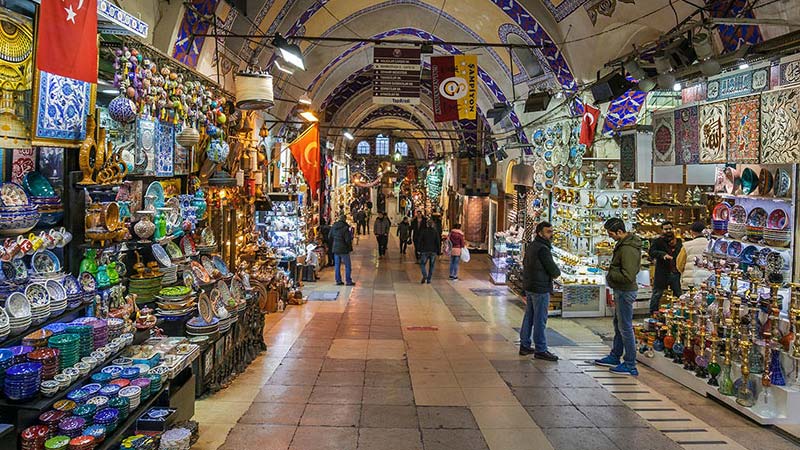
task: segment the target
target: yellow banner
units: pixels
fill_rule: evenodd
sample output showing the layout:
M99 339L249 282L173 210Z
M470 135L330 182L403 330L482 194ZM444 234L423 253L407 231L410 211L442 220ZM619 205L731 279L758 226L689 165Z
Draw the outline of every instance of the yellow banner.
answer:
M466 81L467 89L467 93L462 97L457 99L459 119L475 120L477 115L478 70L477 55L455 55L454 57L456 72L455 76L461 78Z

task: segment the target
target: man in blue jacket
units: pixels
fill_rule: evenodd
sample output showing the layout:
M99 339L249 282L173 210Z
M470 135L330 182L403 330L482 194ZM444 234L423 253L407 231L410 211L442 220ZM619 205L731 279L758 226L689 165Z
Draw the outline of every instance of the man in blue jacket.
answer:
M520 332L520 355L534 354L534 358L557 362L558 358L548 350L545 332L551 293L553 288L553 280L561 275L560 270L553 260L551 240L553 235L552 225L548 222L543 221L536 225L536 238L526 246L523 264L523 276L527 303L524 317ZM533 342L535 347L531 349L531 334L533 334Z

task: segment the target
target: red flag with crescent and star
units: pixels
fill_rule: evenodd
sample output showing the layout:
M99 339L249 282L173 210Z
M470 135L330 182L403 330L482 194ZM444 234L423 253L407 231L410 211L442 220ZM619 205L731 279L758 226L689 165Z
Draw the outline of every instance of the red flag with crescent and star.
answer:
M584 104L584 112L580 130L580 136L579 143L587 146L588 147L592 145L595 135L597 124L600 114L600 110L597 108L588 104Z
M40 7L36 59L36 67L40 70L53 74L97 84L98 69L97 12L97 0L42 0Z
M289 145L292 155L297 162L311 191L312 197L315 197L319 182L321 177L320 172L320 158L319 131L316 123L305 131Z

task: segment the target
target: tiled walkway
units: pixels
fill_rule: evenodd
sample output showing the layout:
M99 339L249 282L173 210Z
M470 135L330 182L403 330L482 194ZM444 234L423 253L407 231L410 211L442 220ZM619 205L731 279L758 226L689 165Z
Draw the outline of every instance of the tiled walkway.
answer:
M341 291L335 302L312 302L268 317L265 338L270 349L228 388L198 403L196 418L201 423L201 439L194 449L266 450L277 449L338 450L357 449L408 450L481 449L502 450L535 449L595 450L799 448L772 432L741 420L734 423L740 436L715 429L714 414L732 421L730 412L714 403L703 421L684 410L679 401L657 392L668 387L690 401L707 401L644 369L640 380L620 377L584 364L582 359L605 350L598 337L578 323L551 318L550 325L575 346L554 348L563 358L558 364L518 357L515 332L522 314L516 303L502 297L478 296L470 289L490 289L485 255L477 255L462 269L460 281L447 282L447 263L440 258L433 284L419 285L419 268L408 258L397 257L396 242L390 242L390 257L376 260L374 240L362 239L353 255L355 288L339 288L332 284L332 270L326 269L320 282L307 284L306 290ZM651 390L641 379L653 379L662 384ZM746 438L748 428L757 441Z

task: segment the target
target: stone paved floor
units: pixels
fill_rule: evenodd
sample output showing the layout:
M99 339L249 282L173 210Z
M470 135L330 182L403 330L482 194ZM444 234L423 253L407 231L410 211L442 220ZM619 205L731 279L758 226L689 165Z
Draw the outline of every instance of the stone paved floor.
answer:
M272 450L423 449L427 450L608 449L779 449L800 448L768 428L758 427L716 403L692 393L645 367L638 381L618 380L579 362L583 349L603 350L601 338L578 321L551 319L548 324L579 347L553 348L563 356L562 362L550 363L517 356L516 331L523 312L509 296L476 296L470 289L495 288L488 281L488 261L485 255L475 255L470 263L462 266L459 281L447 281L447 264L443 257L437 263L436 277L431 285L418 285L419 269L410 258L397 256L397 242L392 238L389 258L376 259L373 239L362 239L353 255L355 288L335 287L331 268L323 270L320 282L307 284L305 291L341 291L335 302L313 302L268 316L265 339L270 349L228 388L197 403L196 419L201 423L201 438L194 448L204 450ZM663 399L677 404L671 408L645 408ZM701 429L714 435L713 441L695 432ZM691 419L674 418L674 414L686 414Z

